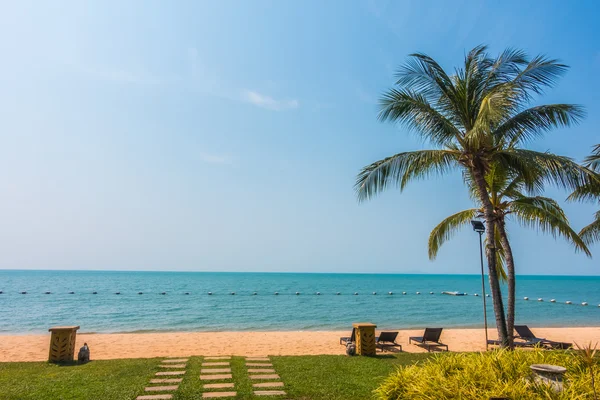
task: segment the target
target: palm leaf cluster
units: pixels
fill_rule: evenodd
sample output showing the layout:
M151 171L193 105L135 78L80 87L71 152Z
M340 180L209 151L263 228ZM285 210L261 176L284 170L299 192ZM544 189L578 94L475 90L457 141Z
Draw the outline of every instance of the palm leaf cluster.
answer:
M568 126L579 121L585 114L583 108L577 105L557 104L526 108L533 95L543 93L544 88L551 87L568 68L554 60L539 56L529 61L522 51L507 49L495 59L490 59L484 46L474 48L466 57L464 68L457 69L449 76L433 59L421 53L413 54L409 60L398 72L397 88L393 88L382 96L379 120L394 122L415 132L434 145L435 149L399 153L366 166L358 175L356 186L359 200L365 200L386 189L389 184L397 185L401 190L412 180L445 173L454 168L480 166L487 170L490 164L496 162L531 178L530 171L542 169L544 178L565 187L574 187L581 182L581 171L571 159L548 153L533 151L517 147L554 128ZM507 143L504 149L498 143Z
M593 201L600 205L600 177L595 179L593 177L589 179L583 184L576 188L569 197L570 200L589 201ZM581 237L587 244L591 244L595 242L600 242L600 210L594 214L594 221L582 229L579 233ZM585 159L585 165L593 171L600 172L600 143L593 148L592 154Z
M486 176L486 180L490 195L490 200L498 217L499 224L504 224L509 220L514 221L525 227L537 229L554 237L563 237L573 245L576 251L581 251L591 257L590 251L578 233L573 230L564 211L555 200L540 195L542 188L541 181L533 182L533 185L526 185L521 176L514 174L510 174L505 170L492 167ZM434 260L443 244L450 239L460 229L470 224L471 220L481 218L483 214L481 208L472 208L455 213L443 220L430 232L428 247L430 259ZM500 234L497 230L495 237L498 239L495 246L499 249L497 261L498 265L503 267L505 263L505 254L499 240ZM473 200L476 201L476 190L471 182L467 181ZM502 274L501 278L506 279L506 274L504 270L499 268L498 272Z

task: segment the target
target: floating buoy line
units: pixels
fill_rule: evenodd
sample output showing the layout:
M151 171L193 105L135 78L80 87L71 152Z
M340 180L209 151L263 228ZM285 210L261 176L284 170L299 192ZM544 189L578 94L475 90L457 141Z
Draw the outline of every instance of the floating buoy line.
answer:
M580 303L574 303L570 300L564 301L564 303L558 302L554 297L548 301L554 303L570 305L574 305L589 306L588 302L584 301ZM456 296L468 296L468 293L443 291L441 294L450 294ZM22 295L32 294L31 292L25 291L19 291L18 293ZM48 295L56 294L56 292L44 291L43 294ZM545 302L543 297L536 298L537 302ZM298 291L289 294L300 296L302 293ZM281 294L285 295L286 294L275 291L273 295L278 296ZM316 291L313 295L322 296L322 292ZM393 296L394 292L388 290L387 295L389 296ZM75 291L69 291L65 293L72 295L76 294ZM164 291L162 292L158 292L159 295L166 295L169 293ZM478 293L474 293L470 295L476 297L482 296ZM98 291L93 291L88 293L95 295L99 294ZM250 294L253 296L258 296L258 292L255 291ZM529 301L530 297L524 296L523 301ZM351 295L358 296L360 292L352 292ZM214 292L205 292L206 295L212 296ZM121 291L116 291L113 295L121 295ZM229 295L236 295L235 291L226 293ZM331 294L333 294L338 296L343 294L340 292L336 292ZM407 291L402 291L401 295L408 295ZM416 291L414 295L421 295L421 291ZM190 295L190 292L182 292L183 295ZM370 292L374 296L378 294L376 291ZM429 295L434 295L435 291L429 291ZM138 295L142 295L145 293L139 290ZM0 290L0 295L7 293L1 290ZM490 297L490 294L485 294L486 297ZM597 305L600 309L600 304Z

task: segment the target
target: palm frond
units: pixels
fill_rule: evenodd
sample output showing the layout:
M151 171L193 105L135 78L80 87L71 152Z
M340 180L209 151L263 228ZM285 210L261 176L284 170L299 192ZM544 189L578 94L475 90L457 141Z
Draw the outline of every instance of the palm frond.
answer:
M409 91L402 89L392 89L383 95L380 101L380 106L379 119L382 121L391 121L406 126L411 129L418 131L421 135L437 145L443 145L449 143L456 137L462 135L456 127L428 102L427 98L423 95L416 92Z
M542 55L538 55L532 59L524 69L513 79L513 83L519 87L525 99L530 100L530 92L538 94L542 94L545 88L552 87L557 81L569 68L566 64L562 64L556 59L550 59Z
M591 223L582 229L579 234L585 243L589 245L590 244L600 242L600 211L595 213L595 220Z
M512 148L497 151L493 156L494 161L500 163L503 167L513 171L521 176L525 182L533 182L541 179L543 182L555 185L560 188L569 189L574 189L591 180L589 179L596 179L590 170L578 164L571 158L547 152L539 152L531 150Z
M444 70L433 58L422 53L414 53L409 55L409 59L399 68L396 74L397 80L396 84L401 86L408 90L413 90L421 93L426 96L434 96L437 98L451 94L454 90L451 79Z
M499 196L505 198L513 198L526 197L526 195L532 196L541 195L544 190L544 184L543 175L539 174L531 174L531 178L529 181L525 180L523 176L512 172L507 178L507 182Z
M468 105L474 105L464 112L469 115L471 121L470 125L474 126L476 122L482 100L485 96L487 78L489 77L489 70L493 62L487 53L487 46L479 45L472 49L465 58L465 65L463 77L463 81L465 85L465 93Z
M444 70L437 62L427 55L420 53L415 53L410 56L411 60L402 68L397 72L398 84L402 85L406 88L415 90L419 92L436 103L438 109L459 129L469 130L469 111L465 105L465 92L461 88L463 82L454 75L450 76Z
M486 87L494 86L500 84L510 81L521 72L522 66L528 64L527 56L525 52L519 49L507 48L494 60L489 70L486 82Z
M487 135L491 127L497 126L511 115L518 106L518 93L510 84L501 84L493 87L482 97L476 117L476 121L473 127L472 134Z
M428 251L430 260L434 260L437 256L437 254L442 245L448 240L462 227L469 224L480 212L478 209L467 209L454 214L446 218L437 225L430 233L428 245Z
M586 157L584 161L586 166L592 169L597 171L600 170L600 144L596 145L595 145L590 156Z
M568 196L567 201L581 201L600 202L600 185L591 183L586 183L574 189L572 193Z
M403 152L368 165L361 170L357 177L355 187L359 201L363 201L372 197L378 193L386 189L390 183L395 183L398 188L402 191L408 182L415 179L424 178L432 174L442 174L457 166L457 160L459 153L447 150L420 150L422 151Z
M569 222L564 212L560 206L555 200L546 197L536 196L534 197L526 197L515 199L511 202L510 209L512 214L517 217L518 221L524 226L536 228L545 233L550 233L553 237L562 236L573 244L576 251L582 251L591 258L591 253L582 239L570 226Z
M492 134L496 139L511 144L512 147L530 140L540 137L545 133L555 128L566 127L576 124L582 120L585 116L585 111L582 106L570 104L552 104L550 105L543 105L529 108L522 111L506 120L495 129Z

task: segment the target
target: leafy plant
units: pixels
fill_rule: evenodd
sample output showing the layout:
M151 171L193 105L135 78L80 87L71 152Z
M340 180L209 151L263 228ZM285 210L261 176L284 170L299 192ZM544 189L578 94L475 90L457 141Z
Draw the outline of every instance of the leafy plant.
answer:
M417 365L401 367L386 379L375 392L375 397L382 400L403 399L436 400L458 399L465 400L478 400L493 397L526 400L540 399L557 400L578 400L591 399L594 394L593 379L598 373L595 369L590 371L584 359L574 351L550 351L538 349L530 351L510 351L502 349L481 353L447 353L439 354ZM564 379L564 387L562 392L555 392L552 386L534 383L530 368L531 364L550 364L564 366L567 370Z
M591 380L591 385L593 390L594 396L594 400L598 400L597 393L595 387L595 368L598 361L595 356L597 351L597 343L592 347L591 341L589 344L581 347L576 343L575 344L579 351L578 353L581 360L587 368L588 368Z

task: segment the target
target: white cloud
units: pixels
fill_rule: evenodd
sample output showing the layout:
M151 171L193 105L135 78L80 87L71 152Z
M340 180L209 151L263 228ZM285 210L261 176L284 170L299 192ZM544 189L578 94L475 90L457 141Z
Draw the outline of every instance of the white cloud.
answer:
M210 164L232 164L232 161L230 157L223 155L206 153L201 151L200 155L200 159L204 162Z
M259 107L275 111L280 111L288 109L295 109L299 107L299 102L295 99L289 99L277 100L269 96L261 94L257 92L253 91L244 91L242 94L242 99L247 102Z

